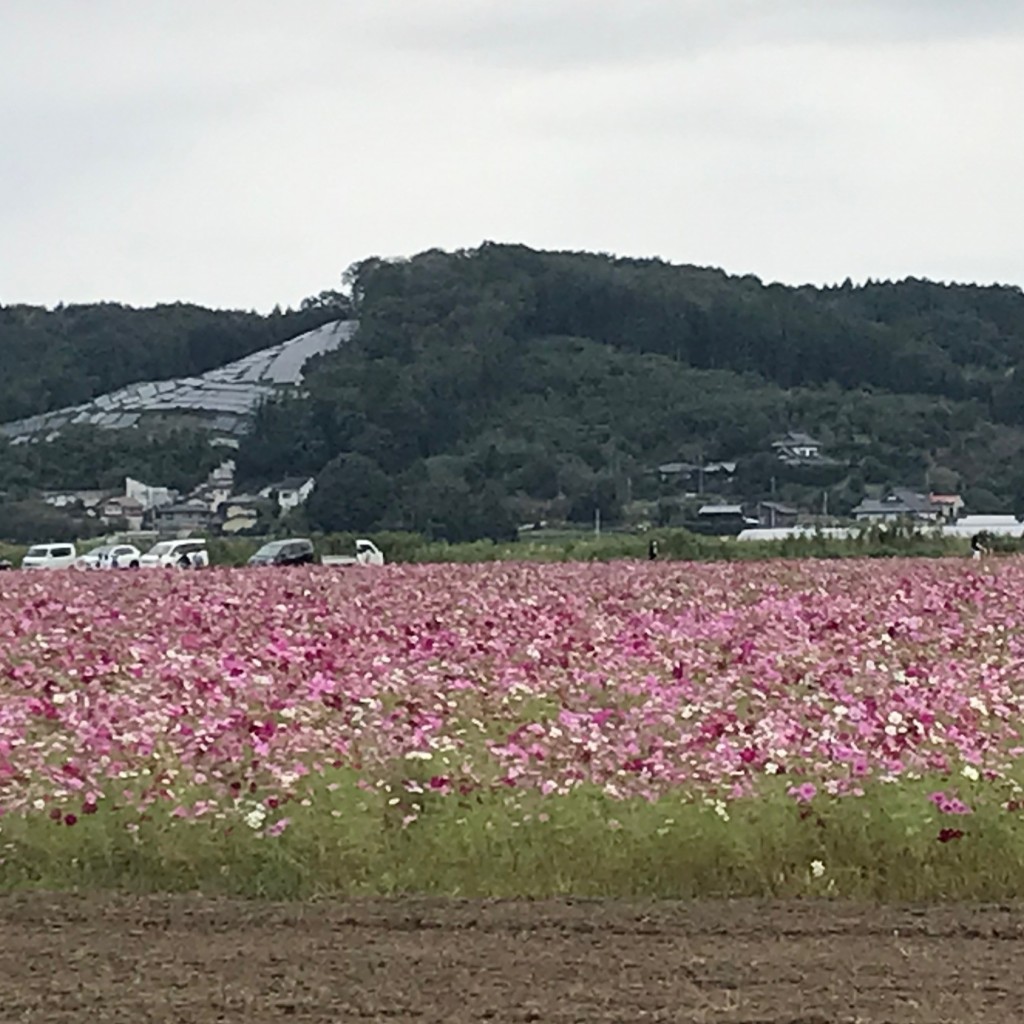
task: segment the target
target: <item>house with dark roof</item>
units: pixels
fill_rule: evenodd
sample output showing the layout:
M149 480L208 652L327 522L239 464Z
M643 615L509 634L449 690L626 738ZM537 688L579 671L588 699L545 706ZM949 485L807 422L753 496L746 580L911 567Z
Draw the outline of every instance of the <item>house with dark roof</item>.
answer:
M277 505L280 514L284 514L305 503L315 486L315 481L313 477L289 477L263 488L259 493L260 496L274 501Z
M698 510L695 519L685 524L687 529L700 533L716 535L736 535L745 527L757 525L757 520L745 515L742 505L729 503L711 504L703 504Z
M923 522L936 522L943 516L943 506L935 501L929 496L907 489L900 488L892 490L880 499L864 498L852 511L854 518L860 521L875 522L907 520Z
M674 461L661 464L657 467L657 472L662 483L664 483L672 479L685 480L697 473L699 468L696 464L680 461Z
M772 501L763 501L758 503L757 517L761 526L774 527L788 527L796 524L799 514L799 509L784 503Z
M819 462L822 458L822 443L806 433L797 431L790 431L782 438L771 443L772 447L780 461L793 465Z
M100 517L104 522L122 521L126 523L129 530L136 531L141 530L146 511L143 504L135 498L117 494L104 502L100 508Z
M155 528L162 534L176 534L180 532L186 533L197 530L204 531L209 529L214 522L215 514L206 503L198 500L191 499L185 502L163 505L151 511L150 517Z

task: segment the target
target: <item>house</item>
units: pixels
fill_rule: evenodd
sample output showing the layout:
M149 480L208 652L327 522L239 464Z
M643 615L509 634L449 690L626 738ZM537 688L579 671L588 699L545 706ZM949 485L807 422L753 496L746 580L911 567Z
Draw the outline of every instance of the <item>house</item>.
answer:
M136 531L141 529L146 510L140 501L134 498L123 496L114 496L109 498L100 506L99 511L100 518L106 522L124 520L127 524L127 530Z
M235 506L230 510L221 512L219 528L221 533L227 535L235 535L252 530L258 525L259 519L257 508L251 507L243 507Z
M694 464L686 462L669 462L657 466L657 472L661 482L665 483L672 479L684 480L696 473L699 467Z
M902 488L893 490L880 499L865 498L852 511L854 518L861 521L872 521L876 522L904 520L927 521L936 522L942 517L942 507L932 501L930 496Z
M59 490L43 491L42 496L43 502L55 508L66 508L79 507L88 512L95 512L105 499L110 495L109 491L93 489L72 490Z
M264 488L259 492L259 496L275 501L280 514L284 514L296 508L305 503L315 486L315 480L311 477L292 477L280 481Z
M233 459L227 459L211 471L204 482L200 484L190 492L189 499L201 502L209 507L211 511L216 512L224 502L231 497L234 487L235 463Z
M772 501L763 501L758 504L757 517L760 525L770 527L788 527L796 524L799 514L799 509L783 503Z
M196 530L208 530L213 523L215 515L208 505L200 501L191 500L184 502L160 506L151 512L154 527L162 534L187 533Z
M219 525L221 533L232 535L250 530L257 526L259 519L259 512L261 507L266 505L265 499L251 495L238 495L229 498L221 504L218 510Z
M737 465L736 461L722 461L699 464L681 461L664 463L658 466L657 471L661 483L665 483L671 480L681 482L690 481L695 478L702 482L704 477L723 476L731 477L736 473Z
M792 465L821 461L822 456L821 452L822 444L811 436L803 432L790 431L781 439L772 442L772 446L781 462Z
M955 521L962 511L964 507L964 501L960 495L946 495L931 493L929 497L932 503L940 508L941 518L951 521Z
M234 459L226 459L212 470L208 475L208 483L213 486L220 487L233 487L235 475L236 464Z
M757 525L757 521L746 517L740 504L705 504L698 509L696 520L691 526L696 532L717 535L736 535L744 528L751 525Z
M146 511L173 503L179 496L178 492L165 487L154 487L126 476L125 481L125 496L139 501Z
M232 491L231 485L220 485L207 481L190 492L188 501L200 502L214 512L218 510L222 504L230 498Z
M741 505L735 504L708 504L701 506L698 510L698 517L709 519L734 518L736 517L743 518L743 510Z

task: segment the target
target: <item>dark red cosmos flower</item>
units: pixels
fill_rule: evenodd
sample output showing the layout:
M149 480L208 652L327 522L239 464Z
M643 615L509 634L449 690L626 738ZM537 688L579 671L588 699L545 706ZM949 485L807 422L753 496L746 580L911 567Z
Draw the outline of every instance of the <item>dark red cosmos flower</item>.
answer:
M77 816L72 813L67 813L63 820L66 827L74 826L77 822Z
M963 830L959 829L946 827L941 829L937 837L939 842L945 843L962 838L965 834Z

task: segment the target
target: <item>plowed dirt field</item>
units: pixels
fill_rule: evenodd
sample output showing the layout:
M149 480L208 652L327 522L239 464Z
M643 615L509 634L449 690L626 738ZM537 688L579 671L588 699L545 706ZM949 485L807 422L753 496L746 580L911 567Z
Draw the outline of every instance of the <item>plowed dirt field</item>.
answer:
M816 1024L836 1022L1019 1022L1024 1020L1024 909L1016 907L863 908L819 903L625 904L587 901L517 902L406 900L277 905L188 898L73 897L32 895L0 897L0 1021L13 1022L161 1022L245 1024L274 1021L334 1022L705 1022Z

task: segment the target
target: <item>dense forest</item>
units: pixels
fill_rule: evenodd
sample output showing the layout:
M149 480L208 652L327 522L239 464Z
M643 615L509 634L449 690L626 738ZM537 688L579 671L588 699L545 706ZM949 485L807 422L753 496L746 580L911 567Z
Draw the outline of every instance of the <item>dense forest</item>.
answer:
M304 393L265 405L237 457L243 487L306 471L319 481L301 525L326 529L406 528L452 540L511 535L516 524L544 519L591 521L597 509L606 523L641 518L668 524L684 517L688 484L655 471L663 462L736 462L733 474L704 479L705 496L752 502L770 495L806 507L846 512L863 496L889 486L962 492L971 511L1024 511L1024 297L1019 288L940 284L913 279L823 288L782 286L699 267L489 243L471 251L428 251L407 260L366 259L345 272L345 295L327 293L292 315L219 314L183 306L136 312L106 305L45 312L15 307L0 310L0 352L19 369L0 386L0 420L77 400L135 379L201 371L342 314L359 317L355 342L310 364ZM200 439L106 441L82 435L0 453L0 481L24 487L73 463L75 472L114 475L130 464L134 475L180 479L205 466ZM770 443L787 430L807 431L822 442L827 458L817 465L782 465ZM26 333L34 319L44 325L37 344Z

